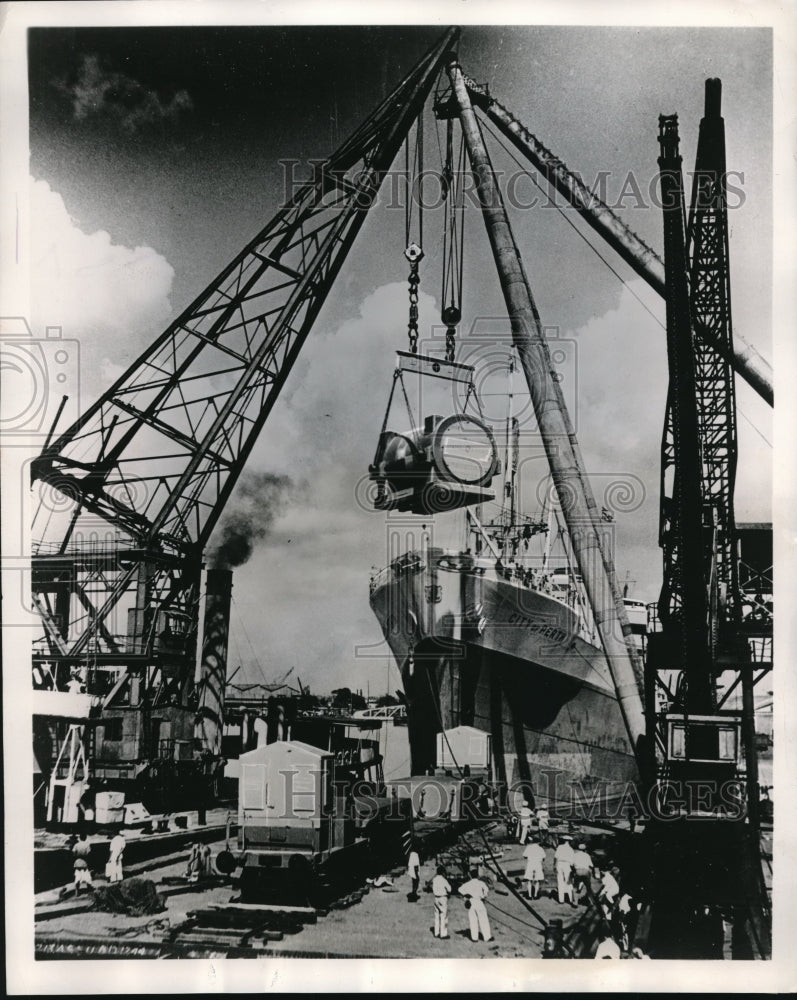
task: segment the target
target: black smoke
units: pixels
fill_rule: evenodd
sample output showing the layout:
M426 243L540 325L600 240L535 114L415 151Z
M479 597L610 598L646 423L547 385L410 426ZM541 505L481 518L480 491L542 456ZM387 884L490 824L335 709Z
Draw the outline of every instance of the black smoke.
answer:
M214 533L210 549L210 559L212 567L232 569L247 562L251 556L256 544L267 537L275 520L284 510L290 498L293 485L290 477L268 473L245 472L240 479L228 508L222 517Z

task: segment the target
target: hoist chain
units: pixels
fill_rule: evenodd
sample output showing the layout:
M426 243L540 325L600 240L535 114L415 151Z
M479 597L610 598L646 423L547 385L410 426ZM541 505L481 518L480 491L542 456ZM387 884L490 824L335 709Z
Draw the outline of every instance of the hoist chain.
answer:
M405 251L405 256L410 264L410 273L408 278L409 294L409 311L408 334L410 349L410 353L417 354L418 328L418 290L420 281L419 270L419 264L424 255L420 246L412 242Z
M462 224L463 190L464 145L461 141L459 155L454 155L453 120L449 119L447 124L446 153L443 171L443 187L445 207L444 222L442 289L441 299L443 306L441 317L446 326L446 362L454 363L456 343L456 328L461 319L463 239L464 228Z
M448 327L446 333L446 361L453 363L455 358L455 337L456 331L455 327Z
M455 327L451 326L446 330L446 361L454 361L454 349L456 346L456 342L455 338L457 332Z
M443 309L441 317L446 326L446 361L453 363L455 359L456 335L456 326L459 322L461 318L461 314L459 308L453 304Z

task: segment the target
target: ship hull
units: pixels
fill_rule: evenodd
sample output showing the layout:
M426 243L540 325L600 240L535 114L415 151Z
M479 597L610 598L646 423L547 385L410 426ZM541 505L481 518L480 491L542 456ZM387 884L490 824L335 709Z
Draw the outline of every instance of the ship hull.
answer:
M634 799L638 772L602 650L579 634L577 614L564 603L468 557L434 550L422 555L412 552L372 581L371 604L401 670L407 702L412 773L425 775L435 764L438 732L465 724L491 733L495 778L508 804L516 805L526 791L563 816L616 819Z

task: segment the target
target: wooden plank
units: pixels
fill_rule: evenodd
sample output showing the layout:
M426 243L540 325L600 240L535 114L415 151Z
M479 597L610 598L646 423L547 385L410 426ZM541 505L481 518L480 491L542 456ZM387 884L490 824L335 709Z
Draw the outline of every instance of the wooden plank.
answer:
M311 917L316 916L318 912L317 908L302 906L267 904L235 903L213 903L210 908L217 910L239 911L253 913L280 913L293 914Z
M302 929L306 921L301 915L297 915L281 913L266 913L256 914L231 911L220 911L213 909L191 911L189 915L203 926L219 926L223 920L225 927L232 928L250 928L254 926L274 927L277 929L295 931Z

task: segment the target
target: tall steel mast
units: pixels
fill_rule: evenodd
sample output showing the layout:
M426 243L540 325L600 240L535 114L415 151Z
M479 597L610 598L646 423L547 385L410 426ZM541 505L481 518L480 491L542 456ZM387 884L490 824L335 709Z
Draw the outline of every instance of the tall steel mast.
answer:
M477 180L477 191L511 323L514 341L525 375L558 497L566 520L575 556L589 597L601 642L607 657L629 739L639 761L644 768L645 719L641 691L641 669L629 638L631 631L610 554L600 535L598 511L559 383L553 377L553 369L541 322L471 101L462 70L456 62L450 62L448 72L472 170Z

